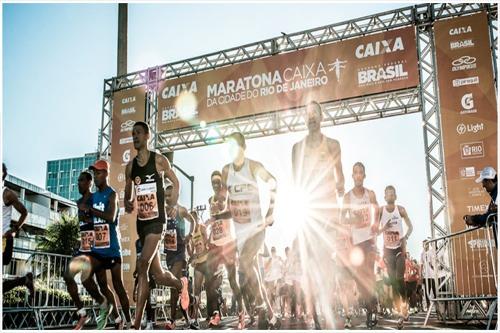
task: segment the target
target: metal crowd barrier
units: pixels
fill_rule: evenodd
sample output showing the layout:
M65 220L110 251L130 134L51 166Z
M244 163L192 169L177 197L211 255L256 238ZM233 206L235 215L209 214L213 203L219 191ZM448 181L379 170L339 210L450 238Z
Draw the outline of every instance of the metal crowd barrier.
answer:
M433 280L435 285L436 295L432 290L429 282L426 278L424 285L425 291L430 303L424 324L426 326L432 310L435 306L439 318L444 322L448 320L479 321L485 321L487 329L490 329L493 320L497 313L498 295L498 272L497 261L498 255L496 214L490 214L485 227L475 227L427 241L429 248L435 254L430 257L431 263L423 262L424 268L428 263L434 268ZM429 257L424 256L424 262Z
M33 303L29 305L26 291L24 299L19 303L12 306L2 306L2 329L51 329L72 327L77 319L76 308L69 296L63 276L66 269L72 257L70 256L14 248L14 257L10 264L3 268L3 280L23 276L29 272L33 273L36 291ZM154 308L158 319L167 318L166 311L169 306L169 290L165 286L151 291ZM80 296L91 318L89 326L96 325L95 319L98 314L98 307L78 279L77 284ZM135 312L135 307L131 307L132 317Z

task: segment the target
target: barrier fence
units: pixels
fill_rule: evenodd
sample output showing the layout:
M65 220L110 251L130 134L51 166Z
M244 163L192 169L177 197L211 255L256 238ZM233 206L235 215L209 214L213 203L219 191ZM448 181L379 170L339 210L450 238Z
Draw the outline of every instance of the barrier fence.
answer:
M14 258L9 265L5 266L3 272L3 279L9 279L22 276L29 272L33 273L36 290L32 304L28 303L28 293L24 287L17 288L3 296L2 323L2 329L51 329L72 327L78 318L76 312L76 308L67 291L63 276L66 269L72 257L70 256L19 249L14 249ZM157 319L165 319L169 305L168 301L170 297L168 288L162 286L151 291L152 302ZM85 289L77 275L76 279L79 294L90 317L89 328L96 324L95 319L98 314L98 306ZM131 307L132 316L134 316L135 308ZM27 260L17 258L26 256ZM108 322L111 323L111 317Z
M424 280L425 293L430 300L430 305L428 309L424 325L426 326L432 310L434 307L441 320L461 320L468 321L473 320L486 321L487 329L490 329L493 320L497 315L498 293L498 271L497 262L498 258L497 229L496 214L491 214L488 218L487 226L482 228L476 227L429 240L426 244L431 255L423 256L423 267L432 267L432 277Z

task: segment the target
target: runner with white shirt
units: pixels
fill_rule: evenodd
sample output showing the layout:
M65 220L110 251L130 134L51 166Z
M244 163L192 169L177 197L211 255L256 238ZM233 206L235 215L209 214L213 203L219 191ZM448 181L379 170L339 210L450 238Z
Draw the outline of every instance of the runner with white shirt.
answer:
M354 188L344 196L343 208L341 214L341 224L350 224L351 228L352 241L351 262L353 269L353 277L357 284L362 299L367 311L367 327L371 329L376 325L376 308L374 264L376 251L376 233L379 227L379 209L375 194L372 190L366 189L363 185L365 177L366 179L365 166L360 162L356 162L353 167L353 172Z
M282 280L283 276L283 260L278 256L276 252L276 248L273 246L271 249L271 258L267 259L264 265L265 271L265 275L264 280L271 305L272 306L276 306L278 298L277 288L278 286L278 281Z
M239 277L242 295L254 300L255 308L259 313L259 328L274 327L277 322L271 307L266 305L264 292L258 270L257 255L264 245L266 227L273 224L273 214L276 191L276 179L261 163L245 157L246 144L244 136L238 132L234 132L227 139L228 146L233 162L224 166L222 173L222 182L223 188L227 188L228 202L228 207L234 223L239 259ZM257 177L269 184L270 198L269 207L265 217L261 214L261 205ZM264 323L267 316L269 320L268 324ZM268 312L266 316L265 311L266 307Z
M234 224L231 218L231 214L228 210L227 195L227 188L222 187L222 175L219 170L211 173L211 182L214 193L209 199L210 215L209 223L210 227L208 244L209 250L208 267L211 278L210 284L210 290L207 290L207 310L210 317L211 326L218 326L220 321L220 315L218 312L214 314L217 306L217 298L216 291L220 289L222 282L222 276L217 276L223 273L221 266L225 266L229 282L238 307L238 324L237 329L245 329L245 313L239 284L237 280L237 273L236 269L237 257L236 240L235 235Z
M398 328L402 328L404 319L408 314L407 300L404 296L404 276L405 264L406 242L410 235L413 229L412 224L404 207L395 204L397 197L395 187L390 185L385 188L385 199L388 204L380 209L380 232L383 233L384 243L384 260L387 265L389 278L393 293L393 307L397 310L400 315L398 322ZM407 227L407 232L403 236L403 219Z

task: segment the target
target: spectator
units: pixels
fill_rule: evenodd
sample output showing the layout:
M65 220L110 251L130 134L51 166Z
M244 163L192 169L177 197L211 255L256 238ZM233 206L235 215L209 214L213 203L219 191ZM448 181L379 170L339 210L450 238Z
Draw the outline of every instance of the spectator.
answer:
M470 226L485 226L487 219L490 214L496 214L497 212L498 201L497 192L497 183L498 185L497 175L495 169L491 167L486 167L480 172L480 176L476 179L476 183L482 183L483 188L487 191L491 198L491 200L487 210L484 214L474 215L466 215L463 217L466 224Z

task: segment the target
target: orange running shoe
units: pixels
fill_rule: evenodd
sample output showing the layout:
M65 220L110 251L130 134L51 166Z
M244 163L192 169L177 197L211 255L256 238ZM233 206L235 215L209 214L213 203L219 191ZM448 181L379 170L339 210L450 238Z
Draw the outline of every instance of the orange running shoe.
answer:
M220 315L218 311L214 311L214 315L211 318L209 322L209 326L212 327L218 327L220 323L221 319Z

